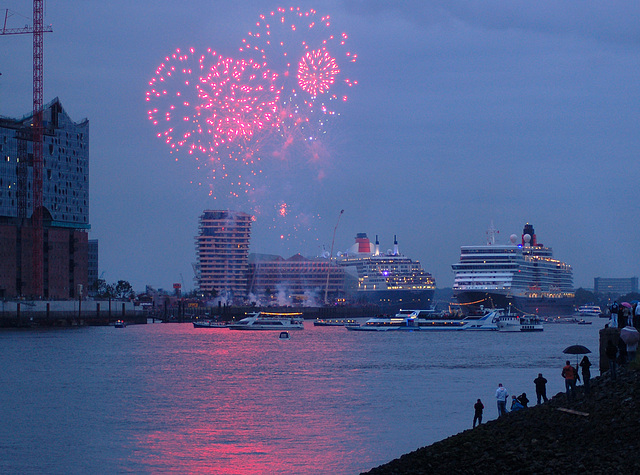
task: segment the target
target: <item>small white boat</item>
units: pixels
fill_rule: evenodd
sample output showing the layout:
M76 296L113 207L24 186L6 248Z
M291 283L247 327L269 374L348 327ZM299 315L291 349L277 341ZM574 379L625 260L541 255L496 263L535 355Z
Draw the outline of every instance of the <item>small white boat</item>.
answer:
M279 339L283 340L287 340L291 338L291 337L288 331L281 331L279 335Z
M578 313L580 317L599 317L602 313L601 307L592 305L583 305L585 306L580 306L578 309Z
M499 316L496 323L498 331L505 332L532 332L543 331L544 329L542 320L536 316L518 315L508 314Z
M284 330L300 330L304 329L304 322L302 317L302 313L283 313L261 312L255 312L235 323L229 323L226 327L232 330Z
M193 322L194 329L195 328L226 328L227 324L224 322L215 321L209 320L198 320Z

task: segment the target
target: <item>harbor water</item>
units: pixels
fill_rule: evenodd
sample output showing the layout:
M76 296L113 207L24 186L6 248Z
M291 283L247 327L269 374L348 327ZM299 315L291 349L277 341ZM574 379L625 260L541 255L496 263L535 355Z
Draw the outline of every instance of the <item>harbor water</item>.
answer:
M540 371L548 380L548 395L565 390L560 372L566 358L575 364L578 358L561 353L566 346L580 344L592 349L593 377L598 375L598 331L607 321L594 317L592 325L546 324L543 333L459 332L350 332L342 327L315 327L307 320L304 330L291 332L291 340L280 340L278 333L193 328L192 324L147 324L117 329L113 327L0 331L0 473L78 473L355 474L471 427L477 397L485 403L485 421L496 418L495 390L499 382L515 395L525 392L535 404L534 379Z

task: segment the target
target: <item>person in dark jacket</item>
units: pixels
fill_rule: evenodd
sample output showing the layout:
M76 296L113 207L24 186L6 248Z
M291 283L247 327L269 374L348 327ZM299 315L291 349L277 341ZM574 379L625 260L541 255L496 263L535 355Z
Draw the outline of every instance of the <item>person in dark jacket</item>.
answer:
M529 400L526 395L527 394L523 392L517 399L522 405L525 408L529 407L528 406Z
M584 387L585 395L590 395L590 369L591 363L588 357L585 355L579 365L581 368L582 376Z
M482 423L482 419L484 406L480 399L477 399L477 401L474 405L474 411L473 428L475 428L477 422L478 426Z
M618 341L618 363L624 367L627 363L627 359L628 355L627 351L627 347L626 343L621 339L623 338L619 338Z
M618 352L617 348L613 341L609 340L606 347L605 352L607 358L609 363L609 367L612 380L616 380L617 351Z
M539 405L541 402L541 398L544 402L548 401L546 394L546 385L547 381L540 372L537 378L533 381L535 385L536 389L537 404Z

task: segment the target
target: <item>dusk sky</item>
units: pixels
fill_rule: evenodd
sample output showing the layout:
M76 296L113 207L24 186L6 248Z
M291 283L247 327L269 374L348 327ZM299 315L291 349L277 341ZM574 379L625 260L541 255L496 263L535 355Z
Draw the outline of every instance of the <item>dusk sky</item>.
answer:
M380 237L381 249L391 248L396 234L401 252L421 262L435 277L439 288L453 285L451 265L458 260L461 245L483 244L491 221L500 232L497 241L504 244L528 222L534 225L539 242L553 247L554 256L573 265L575 287L593 287L593 277L631 277L640 275L640 3L588 1L404 1L354 0L281 4L263 1L159 1L149 2L46 1L45 22L54 28L44 41L44 103L58 97L73 121L90 120L90 239L100 240L100 272L106 281L129 280L139 292L146 284L170 290L174 281L192 289L198 216L206 209L232 209L256 215L249 252L315 256L329 249L340 210L345 209L337 228L334 252L348 249L358 232ZM331 17L331 28L348 34L348 48L357 55L357 62L339 67L359 84L349 88L348 100L334 105L340 115L331 119L314 148L301 145L279 149L275 138L259 154L265 172L252 178L251 189L237 198L230 196L228 182L197 166L189 154L171 153L148 118L147 90L158 66L177 49L215 50L222 56L243 59L242 39L255 29L260 14L293 5ZM32 110L32 40L30 34L0 37L0 115L19 118ZM17 13L8 19L9 28L31 24L31 1L8 0L0 5ZM286 202L286 216L277 215Z

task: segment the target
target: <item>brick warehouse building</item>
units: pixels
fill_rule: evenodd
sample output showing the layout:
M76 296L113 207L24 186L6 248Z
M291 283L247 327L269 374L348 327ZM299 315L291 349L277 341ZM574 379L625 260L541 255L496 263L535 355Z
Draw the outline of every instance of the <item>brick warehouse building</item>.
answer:
M86 290L88 277L89 183L89 123L87 119L77 123L71 120L57 98L43 107L43 238L43 255L44 299L64 299L77 297L80 285ZM33 229L31 225L31 217L33 213L33 144L31 131L32 113L19 119L0 117L0 298L29 297L33 295L32 275Z

